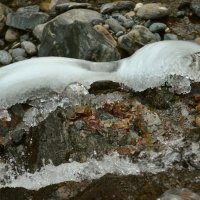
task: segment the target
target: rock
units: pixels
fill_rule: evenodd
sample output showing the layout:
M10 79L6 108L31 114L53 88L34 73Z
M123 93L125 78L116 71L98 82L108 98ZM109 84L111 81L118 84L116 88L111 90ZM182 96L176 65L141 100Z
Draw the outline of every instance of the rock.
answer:
M164 40L178 40L178 39L177 35L169 33L165 33L167 34L164 34Z
M49 5L49 10L54 11L55 11L55 7L60 4L68 3L71 1L69 0L51 0L50 4Z
M19 144L25 136L26 134L25 130L20 130L18 131L14 131L11 136L13 142L17 144Z
M40 24L36 26L33 30L33 35L40 41L41 41L44 28L46 26L46 22L45 24Z
M3 48L5 44L4 40L0 39L0 48Z
M31 43L33 42L28 41L24 41L21 43L21 47L25 50L27 54L31 55L31 56L36 54L37 53L37 49L35 45L36 44Z
M141 3L138 3L135 5L134 12L137 12L139 8L140 8L145 4Z
M41 12L39 12L39 7L37 6L27 6L29 7L24 7L19 9L15 12L13 13L9 13L7 17L6 24L8 26L23 30L32 30L39 24L41 24L47 22L49 15L45 13Z
M126 17L119 13L115 13L111 16L113 16L113 18L117 19L117 20L120 24L126 28L133 28L131 27L135 24L134 23L132 19L127 19Z
M200 198L200 196L197 194L186 188L178 188L180 189L175 188L173 189L168 190L158 199L161 200L173 200L171 199L178 200L186 200L184 199L199 200Z
M154 35L155 35L157 41L161 41L161 37L159 33L155 33Z
M24 34L20 36L20 42L22 43L24 41L28 41L30 38L28 33L26 34Z
M123 35L123 31L120 31L116 33L116 37L119 37Z
M83 3L71 2L67 2L69 3L65 3L59 4L55 6L55 10L58 14L63 13L71 9L84 8L90 9L92 8L92 4L88 3Z
M139 25L138 25L134 27L134 29L129 32L129 33L118 38L118 43L121 48L125 50L130 54L132 54L137 50L143 46L149 43L157 41L156 40L156 38L154 34L149 31L146 27Z
M110 13L117 10L122 10L126 9L124 10L128 9L129 10L134 8L134 3L131 1L115 1L117 2L107 3L102 5L100 9L100 12L103 14Z
M164 31L167 27L167 25L163 23L154 23L150 25L149 30L154 33L161 32L159 31Z
M4 65L6 65L11 63L12 59L11 55L6 51L4 50L0 50L0 63Z
M13 42L17 40L18 38L19 40L19 32L17 30L10 28L6 31L5 38L5 40L8 42Z
M14 61L20 61L26 59L27 54L26 53L24 49L22 48L14 48L16 49L11 49L10 52Z
M8 14L9 13L13 11L8 7L5 5L1 3L0 4L0 19L4 19Z
M186 15L185 11L178 11L176 15L178 17L182 18Z
M107 24L108 24L111 30L115 32L113 33L116 33L120 31L121 31L125 32L125 28L123 26L122 27L118 21L111 17L104 22Z
M117 45L117 43L109 32L104 26L100 25L95 25L94 28L95 30L103 35L112 46L113 47L115 48ZM123 35L123 32L122 33Z
M200 127L200 115L197 115L195 118L195 125L196 127Z
M200 3L191 3L191 7L190 5L191 10L195 13L196 16L200 17Z
M107 61L116 60L120 58L120 56L117 50L113 48L103 35L99 33L94 30L90 23L94 20L102 20L101 16L98 12L90 10L84 9L73 9L69 11L58 16L52 20L45 26L43 34L39 51L39 56L61 56L75 58L97 61Z
M146 4L139 8L137 12L137 16L138 16L143 19L159 19L165 17L167 17L169 14L169 10L165 7L160 4L156 3L148 3L150 4Z
M125 14L126 17L131 17L132 18L137 14L133 11L130 11Z

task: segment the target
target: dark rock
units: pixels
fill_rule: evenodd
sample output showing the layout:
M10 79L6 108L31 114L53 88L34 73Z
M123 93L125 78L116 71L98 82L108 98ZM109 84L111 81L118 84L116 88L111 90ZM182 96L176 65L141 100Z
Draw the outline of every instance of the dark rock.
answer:
M102 19L99 13L95 11L84 9L73 9L57 17L51 21L45 26L39 51L39 56L61 56L75 58L97 61L107 61L116 60L120 58L120 56L116 49L113 48L102 34L96 32L90 24L94 19Z
M166 29L167 25L163 23L154 23L150 25L149 30L154 33L161 32L159 31L164 31Z
M68 2L70 3L65 3L56 5L55 7L55 11L59 14L63 13L71 9L85 8L89 9L92 8L92 4L88 3L82 3L72 2Z
M6 25L9 26L19 29L24 30L32 30L39 24L45 23L49 19L49 15L45 13L41 12L39 12L39 7L37 6L29 6L27 7L21 8L17 10L17 11L13 13L9 13L6 20Z
M145 27L140 25L138 25L134 27L129 33L118 38L118 43L121 48L125 50L130 54L132 54L137 50L146 44L157 41L155 35L151 32Z
M185 11L178 11L176 15L178 17L182 18L186 15Z
M127 10L132 9L133 9L135 4L131 1L116 1L116 2L104 4L101 6L100 11L103 15L104 14L112 12L118 10L129 9Z
M0 4L0 21L5 18L8 14L9 13L13 11L8 7L5 5L1 3Z
M139 8L137 12L137 16L138 16L144 19L161 19L159 18L167 17L169 14L169 10L165 7L160 4L154 3L148 3L150 4L146 4Z
M23 130L18 130L20 131L14 131L11 136L13 142L17 144L19 144L25 136L26 134L27 133Z
M190 7L192 11L196 14L196 16L200 17L200 3L192 3Z

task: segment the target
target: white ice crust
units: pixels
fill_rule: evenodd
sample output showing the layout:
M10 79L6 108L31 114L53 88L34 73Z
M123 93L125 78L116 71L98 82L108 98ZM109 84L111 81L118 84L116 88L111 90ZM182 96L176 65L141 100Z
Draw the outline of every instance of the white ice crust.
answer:
M49 88L57 92L61 92L66 86L73 82L78 82L87 85L100 80L110 80L122 83L130 87L136 91L142 91L148 88L152 88L160 86L167 82L176 88L173 84L178 84L179 93L184 93L189 92L190 80L196 82L200 82L200 52L200 45L194 42L182 41L162 41L147 45L139 50L129 58L123 59L118 61L98 63L76 59L57 57L48 57L34 58L24 61L22 61L8 65L5 67L0 68L0 108L6 108L11 106L11 105L25 101L31 96L32 92L42 88ZM175 81L173 77L177 78Z

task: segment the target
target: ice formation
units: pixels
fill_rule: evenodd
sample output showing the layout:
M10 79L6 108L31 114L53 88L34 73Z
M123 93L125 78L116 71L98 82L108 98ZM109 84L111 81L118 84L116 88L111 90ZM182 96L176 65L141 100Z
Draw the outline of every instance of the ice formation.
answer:
M76 59L56 57L51 57L35 58L19 62L0 68L0 108L6 108L14 104L25 101L30 98L33 92L43 88L49 88L56 92L60 92L69 84L73 82L79 82L85 85L89 85L93 82L101 80L109 80L122 83L136 91L142 91L148 88L160 86L168 82L175 92L182 93L190 92L190 81L200 82L200 46L196 43L184 41L163 41L147 45L128 58L112 62L98 63Z

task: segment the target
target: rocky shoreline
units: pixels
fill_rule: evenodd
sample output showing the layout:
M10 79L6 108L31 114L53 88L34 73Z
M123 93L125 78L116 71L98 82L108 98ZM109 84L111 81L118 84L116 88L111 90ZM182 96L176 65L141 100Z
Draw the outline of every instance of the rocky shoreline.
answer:
M122 85L108 81L94 83L90 89L76 83L69 85L63 94L59 94L45 89L40 91L25 103L14 105L6 110L0 109L0 200L25 199L95 199L112 200L130 199L143 200L152 199L169 200L174 198L179 199L200 199L200 108L200 83L193 84L190 94L180 95L170 92L168 87L149 89L143 92L134 92ZM99 62L117 60L131 55L146 44L162 40L191 40L200 43L200 3L196 2L177 1L166 5L161 0L157 3L128 1L122 1L110 3L92 2L77 3L66 0L57 1L32 2L31 6L25 1L10 1L9 7L5 2L0 3L0 62L1 68L5 65L34 57L53 56L59 56L75 58ZM49 186L38 179L38 191L26 189L26 183L18 188L12 188L12 184L30 171L28 180L34 180L34 174L40 173L44 166L49 164L49 160L56 166L77 162L84 163L93 162L97 165L88 165L84 169L91 174L87 176L82 170L74 173L79 181L52 182ZM117 153L121 163L128 157L130 163L135 165L140 174L134 174L117 165L113 165L115 174L98 164L106 155L110 155ZM135 169L131 164L131 170ZM5 166L1 167L2 162Z

